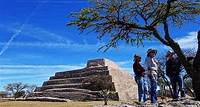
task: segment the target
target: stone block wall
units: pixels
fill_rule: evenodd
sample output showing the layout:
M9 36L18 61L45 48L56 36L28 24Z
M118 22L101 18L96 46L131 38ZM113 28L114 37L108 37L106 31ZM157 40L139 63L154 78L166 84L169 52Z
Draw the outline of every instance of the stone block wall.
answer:
M121 69L118 65L111 61L107 59L93 59L95 60L90 60L87 62L87 66L84 68L75 70L60 72L55 73L55 75L49 78L49 80L44 82L41 88L39 86L31 96L32 97L53 97L66 99L75 100L82 100L80 101L87 100L102 100L103 98L100 93L100 89L99 91L98 88L90 89L83 86L86 84L90 87L91 83L82 83L87 79L91 78L94 76L102 77L106 77L107 78L103 80L106 84L106 82L110 82L112 86L114 91L116 91L116 94L113 94L110 98L114 100L130 100L137 99L137 89L135 81L132 78L127 72Z

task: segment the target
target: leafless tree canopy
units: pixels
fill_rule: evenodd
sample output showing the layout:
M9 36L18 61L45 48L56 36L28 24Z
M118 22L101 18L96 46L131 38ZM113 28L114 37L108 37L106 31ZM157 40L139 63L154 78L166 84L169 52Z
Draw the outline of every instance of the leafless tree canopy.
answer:
M27 94L29 94L33 92L36 87L36 85L32 85L24 84L20 82L16 83L12 83L8 84L4 87L7 92L11 92L13 97L16 98L24 96Z
M134 45L136 43L138 46L144 39L150 39L154 36L166 45L170 45L169 41L174 41L170 38L169 29L169 23L171 23L175 26L180 26L186 21L195 21L195 17L199 15L200 11L200 3L196 0L91 0L92 7L82 9L79 13L74 13L71 15L75 17L75 20L69 23L69 25L74 25L78 26L79 30L83 31L87 29L97 32L101 35L97 37L101 39L104 36L110 36L111 38L110 42L104 47L106 50L111 47L116 47L119 40L123 40L130 44ZM164 29L164 34L161 33L158 28Z

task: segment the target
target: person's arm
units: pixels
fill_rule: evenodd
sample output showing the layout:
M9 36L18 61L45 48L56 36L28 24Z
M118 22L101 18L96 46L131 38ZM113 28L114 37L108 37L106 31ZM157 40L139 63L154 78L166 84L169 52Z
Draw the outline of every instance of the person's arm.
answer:
M150 61L151 65L150 63L151 67L150 65L150 70L154 70L157 71L158 67L156 60L153 58L151 58Z
M135 64L132 65L133 69L134 74L136 69L135 68Z
M138 76L138 69L137 64L134 63L133 66L133 70L136 76L137 74Z
M173 64L171 60L168 60L166 63L166 72L169 77L171 75L173 71L173 67L172 64Z
M177 73L181 72L182 69L182 65L178 57L176 60L177 63L175 64L177 65L176 68L176 73Z
M145 67L146 71L150 70L150 63L149 62L150 58L147 57L145 60Z
M169 61L166 61L166 65L165 63L166 67L166 75L169 76L169 71L170 73L169 66Z
M143 75L144 73L144 68L139 64L134 64L134 68L135 72L136 73L140 75Z
M142 66L141 63L139 66L141 75L144 75L145 74L145 70Z

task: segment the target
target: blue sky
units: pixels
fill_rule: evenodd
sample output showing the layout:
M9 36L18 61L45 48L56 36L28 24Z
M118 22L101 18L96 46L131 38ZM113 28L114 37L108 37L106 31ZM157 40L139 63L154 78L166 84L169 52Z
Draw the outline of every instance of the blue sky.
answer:
M121 44L117 49L111 49L105 53L101 52L97 52L98 48L105 42L104 40L100 41L96 39L96 33L89 33L91 34L84 33L80 34L80 32L74 27L69 27L65 24L70 20L69 13L79 11L81 8L89 6L88 2L85 0L17 0L1 0L0 3L0 52L0 90L3 90L3 88L7 83L20 82L31 84L35 84L39 86L46 80L56 72L61 71L65 71L84 67L88 59L105 58L111 59L120 65L124 69L131 73L132 57L135 53L145 56L146 50L149 48L155 48L159 50L158 54L162 54L168 49L162 45L158 42L154 41L146 42L143 47L130 46L125 44ZM182 28L173 30L174 38L180 43L182 48L196 48L196 31L200 29L198 25L186 23Z

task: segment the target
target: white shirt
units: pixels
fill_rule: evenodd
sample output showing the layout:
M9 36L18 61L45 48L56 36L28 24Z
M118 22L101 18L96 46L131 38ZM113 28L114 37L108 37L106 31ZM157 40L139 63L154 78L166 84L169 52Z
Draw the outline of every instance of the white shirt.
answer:
M156 72L158 69L158 62L155 58L147 57L146 56L145 63L145 68L148 74L158 74Z

